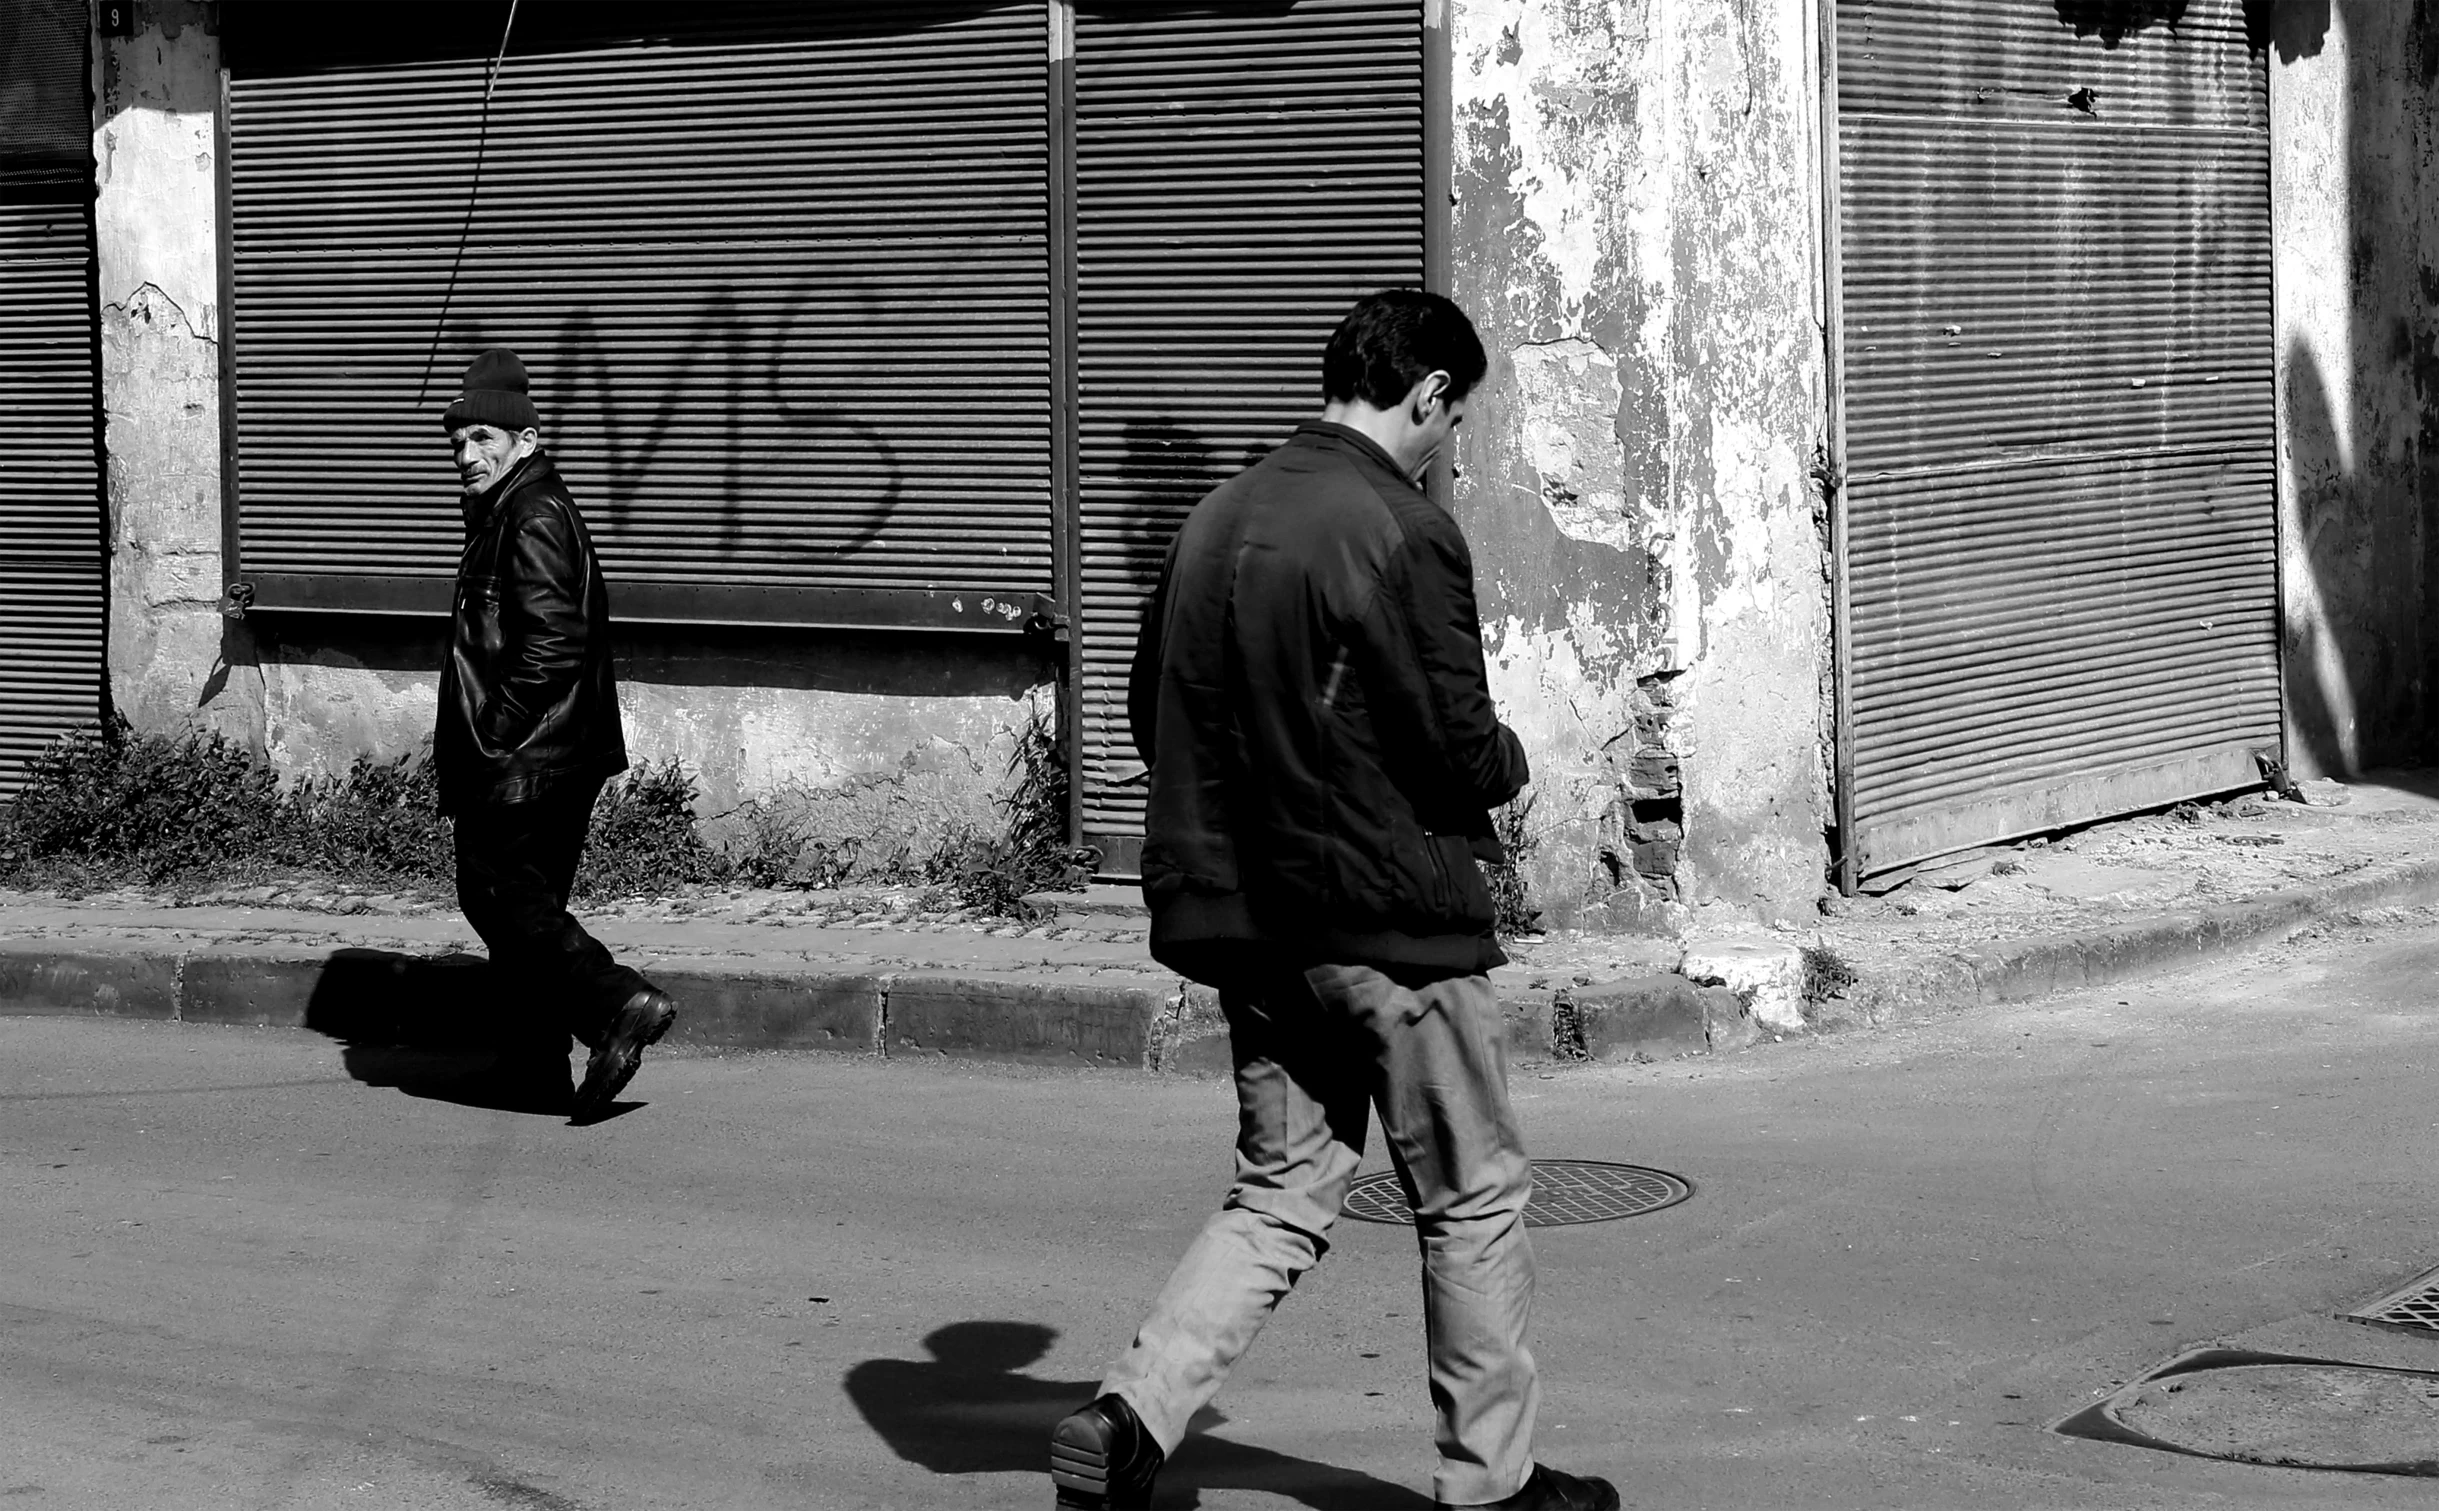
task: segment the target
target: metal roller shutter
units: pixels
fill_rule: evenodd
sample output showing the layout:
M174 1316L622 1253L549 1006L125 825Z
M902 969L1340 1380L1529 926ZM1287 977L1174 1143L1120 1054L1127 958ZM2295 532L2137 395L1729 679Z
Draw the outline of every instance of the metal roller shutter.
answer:
M549 445L589 515L623 619L1015 629L1052 578L1045 8L895 0L886 5L524 6L486 108L484 98L505 6L454 8L458 55L434 57L422 13L336 28L267 6L229 8L227 101L237 536L243 571L264 606L444 610L461 530L436 419L475 349L505 343L526 357Z
M1864 876L1965 847L2250 784L2258 778L2251 752L2280 746L2266 65L2248 47L2240 0L2194 0L2175 26L2078 38L2052 5L1873 0L1838 5L1837 61L1845 492L1845 714L1851 863Z
M1327 337L1353 300L1380 287L1423 283L1423 21L1421 0L1300 0L1231 16L1157 4L1078 11L1075 36L1076 242L1083 753L1082 828L1110 871L1132 870L1139 847L1143 771L1125 723L1125 681L1143 607L1169 540L1191 504L1320 410L1319 361Z
M27 761L61 733L98 717L104 674L105 613L102 518L97 433L99 411L86 50L90 19L82 1L35 0L0 13L0 572L10 585L10 611L0 622L0 795L18 790Z

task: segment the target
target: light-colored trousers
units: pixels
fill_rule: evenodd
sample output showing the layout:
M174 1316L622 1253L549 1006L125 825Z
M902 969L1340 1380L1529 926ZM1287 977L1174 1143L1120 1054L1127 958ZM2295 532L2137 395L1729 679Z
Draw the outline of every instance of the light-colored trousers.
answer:
M1527 1479L1539 1387L1528 1338L1535 1269L1523 1218L1532 1174L1505 1086L1501 1012L1486 976L1460 976L1407 985L1369 966L1327 965L1277 975L1251 991L1223 993L1241 1109L1236 1178L1222 1206L1186 1253L1130 1347L1101 1386L1127 1400L1166 1453L1174 1453L1192 1414L1211 1399L1284 1295L1321 1256L1363 1154L1370 1110L1377 1106L1390 1157L1415 1217L1421 1253L1430 1391L1437 1416L1435 1498L1447 1505L1476 1505L1513 1495Z

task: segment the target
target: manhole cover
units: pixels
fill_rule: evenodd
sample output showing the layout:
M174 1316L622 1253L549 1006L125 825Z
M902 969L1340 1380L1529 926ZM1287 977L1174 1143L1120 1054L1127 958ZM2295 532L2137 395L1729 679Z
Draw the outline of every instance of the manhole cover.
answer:
M2348 1312L2337 1314L2341 1319L2417 1333L2439 1332L2439 1269L2422 1274L2398 1289Z
M2055 1426L2061 1434L2240 1463L2425 1477L2439 1474L2432 1444L2439 1439L2439 1376L2427 1372L2225 1349L2203 1349L2166 1366Z
M1533 1165L1534 1189L1525 1214L1526 1225L1534 1227L1596 1223L1641 1215L1677 1204L1694 1194L1690 1182L1669 1173L1640 1166L1581 1160L1536 1160ZM1346 1216L1371 1223L1411 1225L1412 1215L1392 1170L1359 1178L1350 1186L1344 1209Z
M2318 1365L2261 1365L2200 1371L2147 1385L2118 1404L2118 1418L2137 1432L2197 1454L2263 1464L2428 1475L2439 1471L2431 1446L2439 1433L2439 1381L2429 1376L2335 1364Z

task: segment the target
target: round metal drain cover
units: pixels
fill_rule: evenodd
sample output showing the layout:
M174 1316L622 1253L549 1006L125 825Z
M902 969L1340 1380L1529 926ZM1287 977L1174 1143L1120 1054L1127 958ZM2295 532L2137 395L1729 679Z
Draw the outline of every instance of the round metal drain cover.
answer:
M1535 1160L1533 1165L1534 1189L1524 1217L1529 1228L1604 1222L1646 1214L1682 1202L1694 1193L1691 1183L1675 1175L1647 1167L1585 1160ZM1349 1188L1344 1214L1361 1221L1411 1226L1413 1219L1393 1170L1358 1178Z

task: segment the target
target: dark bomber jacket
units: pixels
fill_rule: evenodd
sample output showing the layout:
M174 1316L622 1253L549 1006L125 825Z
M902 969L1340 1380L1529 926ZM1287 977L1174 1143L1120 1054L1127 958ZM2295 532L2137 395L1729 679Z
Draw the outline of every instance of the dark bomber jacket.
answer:
M461 815L484 804L527 801L568 783L597 783L627 767L611 654L606 586L584 523L549 458L537 449L486 492L465 500L466 540L457 579L450 644L441 679L435 755L443 811Z
M1474 972L1499 964L1491 896L1474 860L1501 858L1487 811L1510 800L1529 780L1520 742L1495 716L1482 652L1468 549L1456 522L1429 501L1370 439L1347 427L1312 421L1276 452L1200 501L1173 542L1134 660L1129 705L1136 745L1151 769L1142 869L1155 957L1195 979L1222 985L1244 963L1271 958Z

